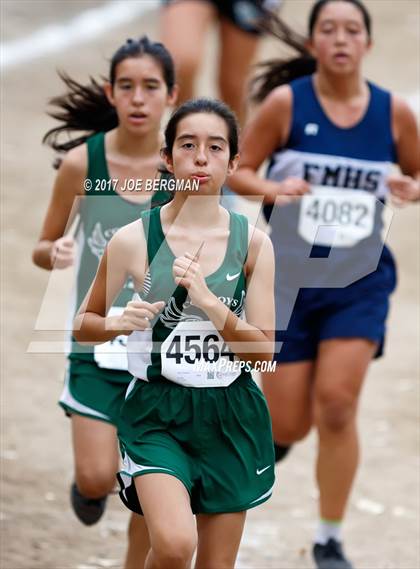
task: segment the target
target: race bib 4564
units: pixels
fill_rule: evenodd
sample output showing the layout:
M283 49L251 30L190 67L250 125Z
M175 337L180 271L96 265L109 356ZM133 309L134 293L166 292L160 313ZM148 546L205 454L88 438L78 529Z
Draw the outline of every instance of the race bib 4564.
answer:
M179 323L161 345L161 363L162 375L166 378L179 384L191 387L216 387L230 385L240 374L240 369L236 366L230 366L225 364L237 360L223 339L210 321L199 321Z

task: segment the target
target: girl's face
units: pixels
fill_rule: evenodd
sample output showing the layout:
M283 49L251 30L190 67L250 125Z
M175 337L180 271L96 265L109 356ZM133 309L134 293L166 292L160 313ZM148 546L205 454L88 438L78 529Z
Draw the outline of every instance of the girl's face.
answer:
M318 60L318 65L331 73L340 74L349 74L359 71L362 59L372 45L363 19L363 15L357 7L348 2L342 1L333 1L326 4L320 12L314 27L312 36L309 41L308 46L312 54Z
M199 180L199 194L215 195L220 193L220 189L228 175L232 174L236 168L239 158L238 154L231 161L230 156L228 137L228 127L224 119L215 114L202 112L188 115L179 121L172 150L172 156L166 156L167 168L178 179Z
M161 120L166 107L175 103L177 92L176 87L170 96L160 66L150 55L143 55L139 57L131 57L123 60L117 65L114 85L106 84L105 91L109 101L115 108L121 125L134 134L143 135L150 131L159 129Z

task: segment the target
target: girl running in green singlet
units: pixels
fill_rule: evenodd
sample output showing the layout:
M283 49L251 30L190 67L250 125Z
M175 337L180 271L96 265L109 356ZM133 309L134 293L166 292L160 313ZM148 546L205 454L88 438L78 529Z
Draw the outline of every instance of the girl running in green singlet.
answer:
M173 62L170 55L163 45L144 37L139 40L129 40L116 51L111 60L109 81L103 86L93 81L84 87L68 77L62 76L69 90L65 96L54 98L52 102L59 110L52 115L64 123L48 132L45 138L55 150L68 151L60 165L40 239L34 250L33 259L37 265L48 270L77 264L76 301L79 307L95 275L99 260L111 236L122 226L137 218L153 204L168 200L167 192L129 191L129 185L159 177L161 139L160 124L164 110L175 102L176 91ZM71 489L71 502L77 516L86 526L95 523L103 513L107 496L114 486L119 461L116 434L119 412L131 375L127 372L126 348L119 338L100 351L72 342L65 385L60 404L71 418L75 464L75 481ZM133 569L143 560L148 549L147 531L141 518L133 515L130 525L130 544L125 567ZM75 199L80 219L77 232L78 252L76 257L74 238L64 235ZM133 295L132 284L127 280L111 309L112 313L119 313ZM85 136L61 144L57 142L57 134L73 130L88 132Z
M246 510L262 503L270 497L274 481L274 456L269 415L263 395L253 381L249 369L256 361L270 362L272 358L274 315L274 259L270 240L264 233L251 227L244 216L225 210L219 203L220 189L225 179L236 167L238 138L235 118L223 103L206 98L184 103L171 117L165 132L166 146L164 153L167 166L177 180L194 181L199 190L177 191L171 203L143 213L141 219L119 230L111 240L100 264L96 278L74 324L76 338L83 343L106 342L120 334L129 335L129 369L134 376L121 411L119 435L125 466L119 476L122 500L132 511L144 513L150 536L151 548L144 567L188 568L198 541L196 568L213 567L233 568L242 534ZM131 276L143 299L130 302L121 316L106 316L109 307L123 285L127 275ZM241 317L246 310L246 323Z

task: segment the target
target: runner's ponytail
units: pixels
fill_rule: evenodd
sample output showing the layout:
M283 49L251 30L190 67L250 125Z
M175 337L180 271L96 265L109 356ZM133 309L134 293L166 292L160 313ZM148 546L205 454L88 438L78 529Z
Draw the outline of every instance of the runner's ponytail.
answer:
M310 54L305 45L306 38L293 30L277 16L273 14L269 21L264 24L265 31L272 35L291 48L298 54L297 57L286 59L273 59L257 65L257 67L260 71L251 82L251 99L256 102L261 102L275 88L282 85L287 84L300 77L311 74L316 70L316 61Z
M118 126L118 118L115 109L109 102L104 92L103 86L91 77L88 85L82 85L62 71L58 73L67 88L66 94L52 98L49 103L55 109L47 113L53 118L58 120L61 124L49 130L43 138L43 143L48 143L55 151L65 152L85 142L88 137L97 132L106 132ZM59 136L64 132L69 133L74 131L85 132L80 136L64 141L58 141Z

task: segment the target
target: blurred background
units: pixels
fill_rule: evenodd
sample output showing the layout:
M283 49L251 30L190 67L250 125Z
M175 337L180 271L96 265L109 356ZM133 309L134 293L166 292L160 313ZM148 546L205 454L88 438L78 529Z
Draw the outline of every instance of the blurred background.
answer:
M1 146L2 286L1 509L0 520L2 531L0 566L5 569L84 569L120 567L124 549L127 514L116 495L111 501L103 521L89 530L81 526L69 508L68 489L73 476L69 424L56 404L64 374L64 354L46 353L44 341L60 350L60 323L65 314L72 277L71 269L52 275L31 265L31 250L38 236L54 178L53 153L41 144L41 137L54 122L46 116L47 99L63 91L56 70L64 70L79 81L106 75L110 56L126 38L146 34L158 40L159 2L144 0L124 0L109 2L82 0L1 0ZM420 209L417 205L399 210L389 210L393 215L388 239L399 264L399 287L393 298L386 356L372 365L362 401L360 428L362 437L362 461L345 526L346 544L358 569L415 569L420 567L420 529L419 344ZM274 497L262 507L250 512L237 566L244 569L300 569L312 567L310 545L316 518L316 494L313 471L315 440L313 436L295 448L288 459L277 468L277 482ZM365 0L372 14L374 47L365 64L366 77L405 97L419 116L420 112L420 3L416 0ZM214 96L218 45L215 31L208 36L205 58L197 81L197 94ZM304 34L310 0L285 0L280 11L286 21ZM263 39L258 56L260 60L285 53L275 40ZM241 200L241 209L254 217L256 208Z

